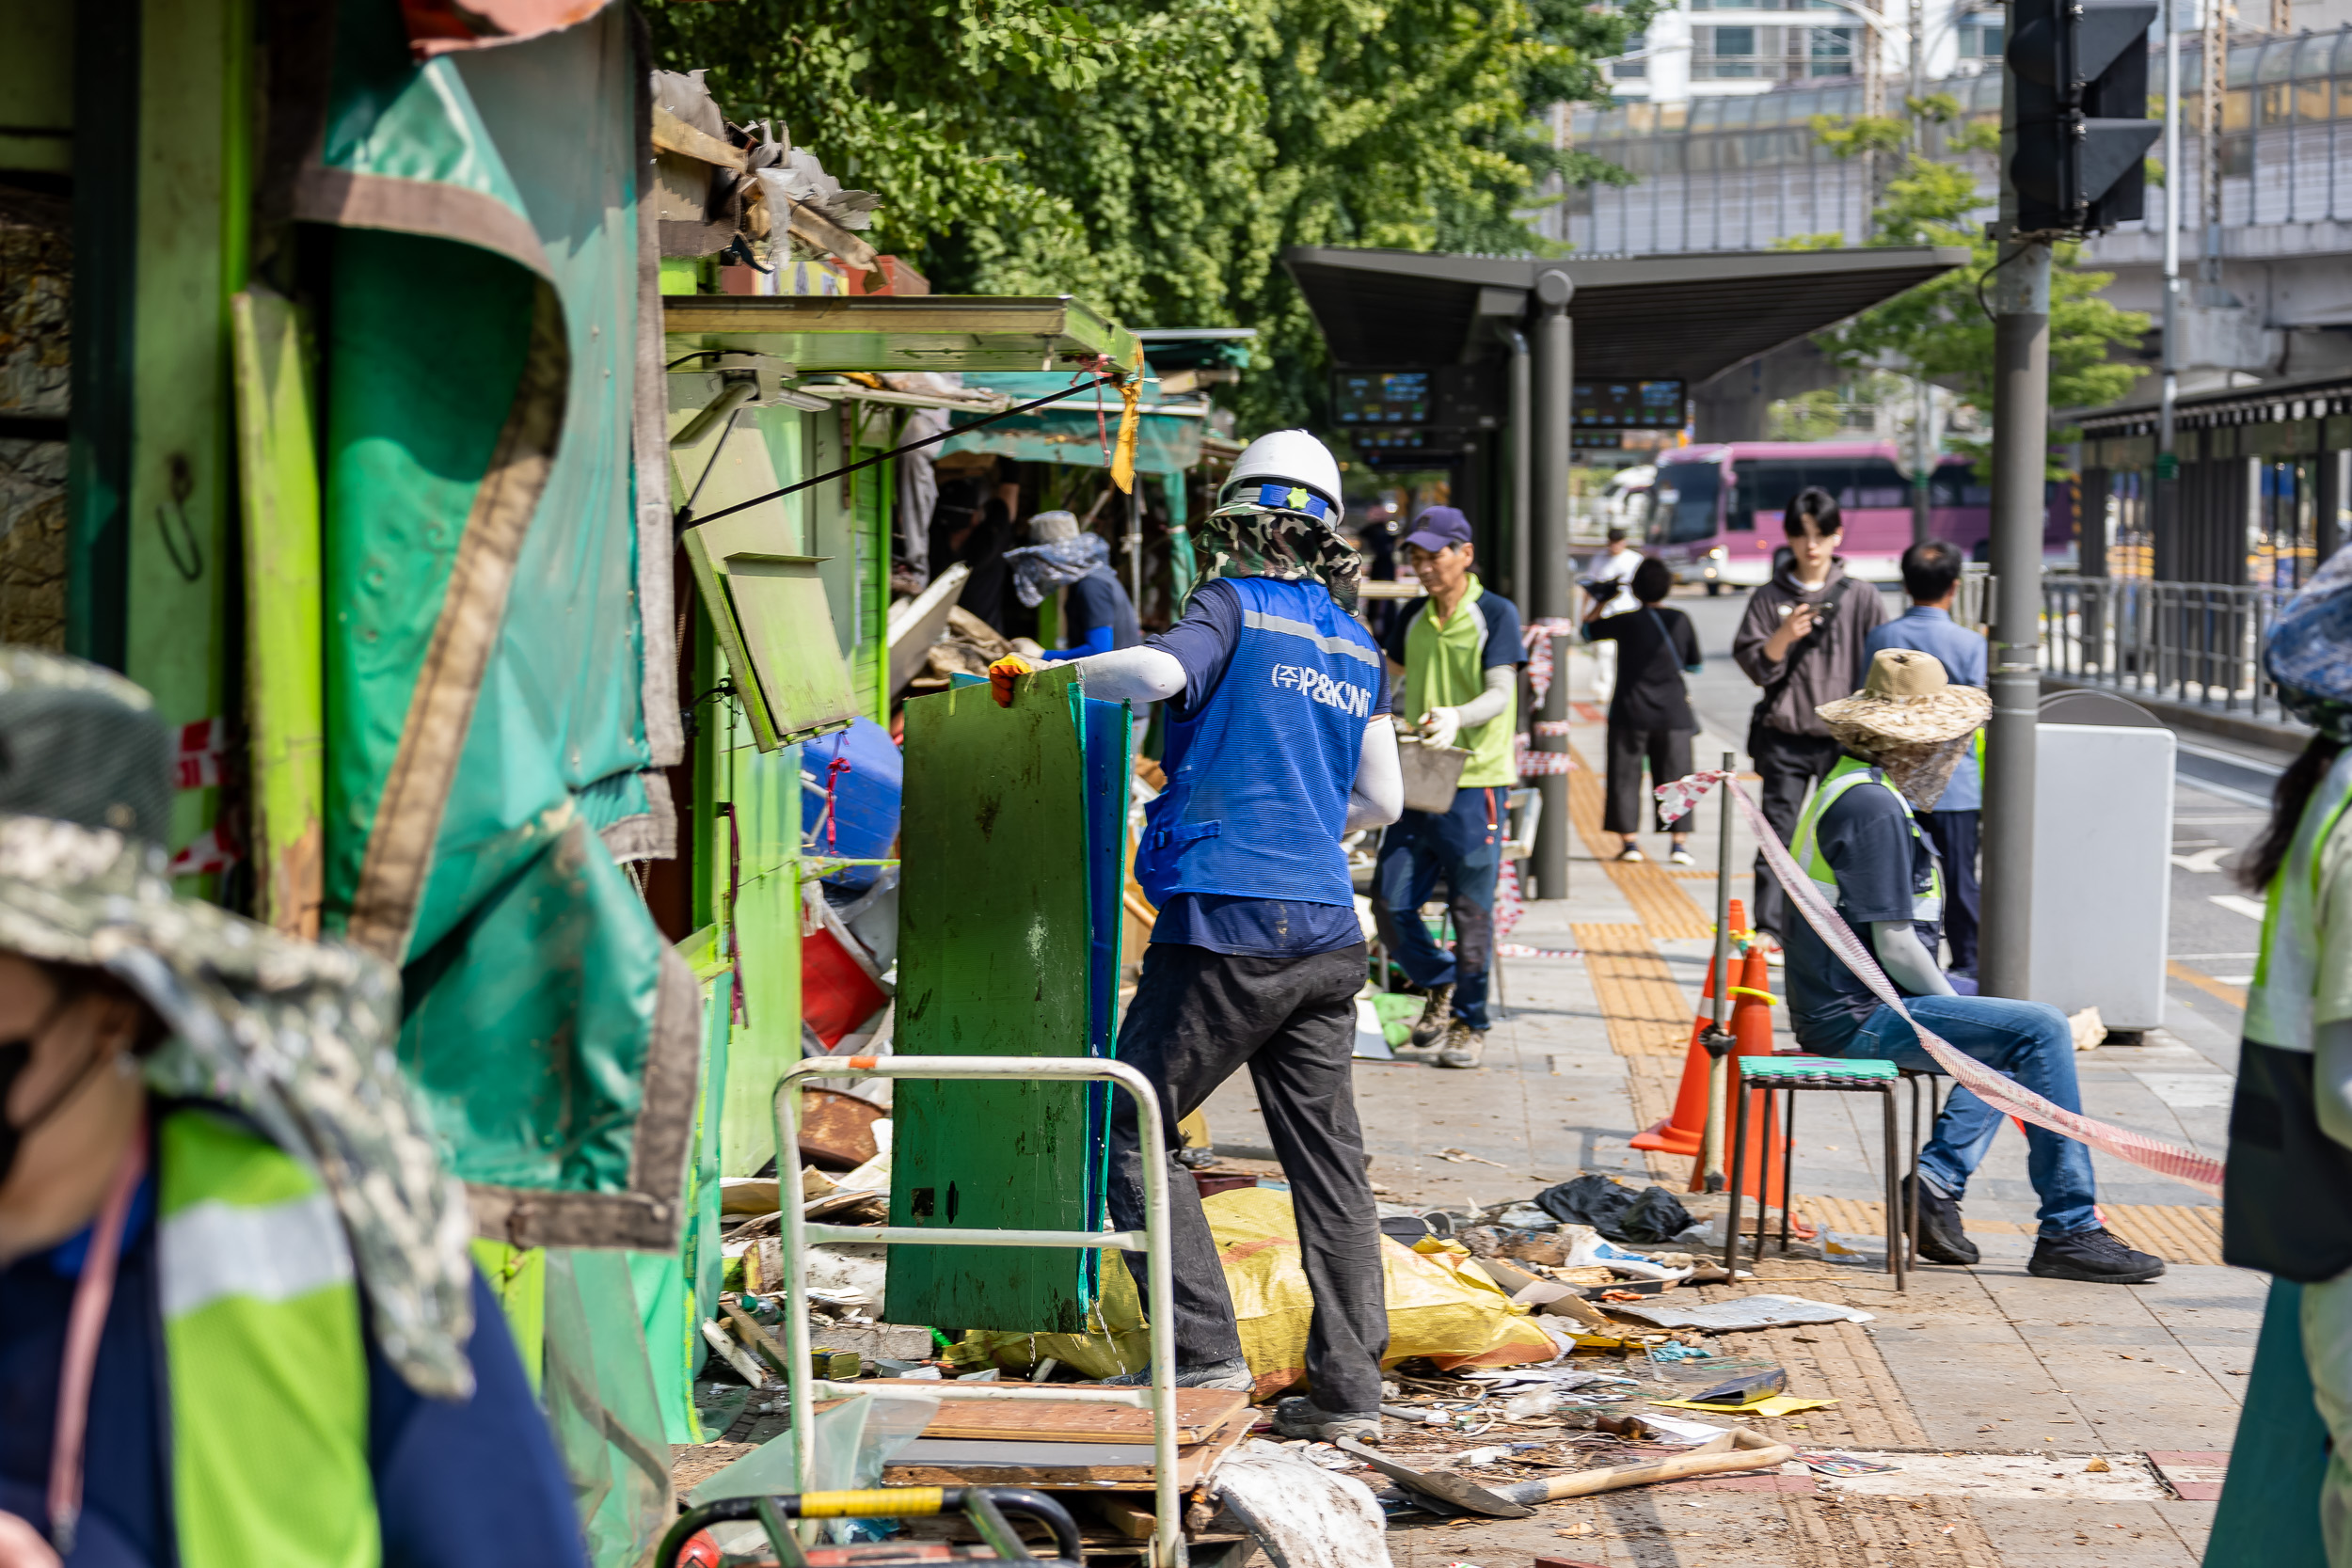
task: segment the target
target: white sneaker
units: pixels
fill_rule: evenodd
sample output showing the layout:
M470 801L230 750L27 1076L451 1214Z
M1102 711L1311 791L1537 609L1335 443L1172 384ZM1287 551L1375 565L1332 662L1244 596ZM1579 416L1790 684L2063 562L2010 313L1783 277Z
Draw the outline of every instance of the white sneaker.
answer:
M1696 863L1694 858L1685 847L1675 847L1669 857L1671 863L1679 866L1692 866Z
M1645 862L1646 857L1638 847L1629 845L1620 850L1615 859L1621 863L1636 863Z

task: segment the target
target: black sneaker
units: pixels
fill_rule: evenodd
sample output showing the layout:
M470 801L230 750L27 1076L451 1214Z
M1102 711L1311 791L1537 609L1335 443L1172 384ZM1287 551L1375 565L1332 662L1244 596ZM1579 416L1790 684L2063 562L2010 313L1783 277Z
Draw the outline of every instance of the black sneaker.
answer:
M1943 1264L1969 1266L1980 1261L1979 1250L1965 1237L1960 1206L1955 1200L1920 1182L1915 1175L1904 1180L1904 1201L1919 1205L1918 1255L1926 1260Z
M2158 1258L2127 1246L2101 1226L2060 1235L2040 1237L2026 1269L2034 1276L2100 1283L2135 1284L2153 1280L2166 1274L2166 1264Z

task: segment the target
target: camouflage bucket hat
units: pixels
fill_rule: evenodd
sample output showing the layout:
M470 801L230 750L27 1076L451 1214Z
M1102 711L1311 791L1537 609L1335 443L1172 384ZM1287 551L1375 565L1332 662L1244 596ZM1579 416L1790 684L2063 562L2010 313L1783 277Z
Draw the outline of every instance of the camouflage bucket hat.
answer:
M2340 549L2280 611L2266 638L2264 665L2277 687L2280 703L2290 713L2337 742L2352 743L2352 547Z
M136 991L163 1019L172 1037L144 1065L157 1093L218 1101L249 1118L262 1132L319 1173L342 1219L380 1349L411 1386L431 1397L463 1398L473 1385L464 1348L471 1333L469 1221L462 1189L443 1172L432 1132L392 1054L401 1016L398 974L379 960L337 942L300 942L206 902L177 897L166 874L170 790L167 732L144 689L100 667L42 651L0 646L0 948L38 961L105 970Z

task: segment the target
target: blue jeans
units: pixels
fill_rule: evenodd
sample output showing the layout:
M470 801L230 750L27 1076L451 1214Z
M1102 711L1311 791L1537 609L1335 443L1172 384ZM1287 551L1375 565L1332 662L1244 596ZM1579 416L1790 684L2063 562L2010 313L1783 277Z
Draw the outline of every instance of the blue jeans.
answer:
M2069 1111L2080 1111L2074 1046L2066 1017L2049 1005L1981 996L1928 996L1906 1000L1911 1013L1956 1049ZM2088 1148L2074 1139L2027 1123L2028 1176L2040 1199L2040 1234L2053 1236L2096 1227L2094 1174ZM1920 1175L1931 1186L1958 1201L1998 1129L2001 1115L1967 1089L1955 1086L1920 1157ZM1915 1031L1892 1007L1881 1006L1841 1054L1891 1060L1905 1069L1942 1073L1918 1041Z
M1390 954L1417 986L1453 985L1452 1012L1473 1031L1489 1029L1486 1003L1494 944L1493 911L1498 880L1507 789L1497 787L1458 789L1453 808L1445 813L1406 812L1385 832L1372 883L1371 899L1378 931ZM1456 943L1450 954L1434 942L1418 912L1443 877Z

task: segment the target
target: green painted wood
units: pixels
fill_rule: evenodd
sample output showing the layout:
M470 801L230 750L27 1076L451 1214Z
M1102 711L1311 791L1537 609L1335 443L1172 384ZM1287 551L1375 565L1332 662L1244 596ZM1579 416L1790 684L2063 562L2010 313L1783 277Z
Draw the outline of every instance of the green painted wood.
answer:
M725 1175L751 1175L774 1155L771 1095L778 1077L802 1056L800 922L800 748L760 751L739 704L728 700L729 742L723 762L729 816L714 816L706 851L712 864L715 889L732 924L746 1021L735 1026L729 1042L722 1119L722 1158ZM730 855L734 862L732 904L727 904Z
M135 266L136 336L133 350L124 673L152 692L158 713L173 726L221 715L230 706L229 597L233 581L229 294L241 288L248 203L245 202L251 23L243 0L145 0L141 24L138 232ZM172 847L184 846L210 826L218 809L217 789L181 791L173 801ZM205 892L210 878L187 880L186 891Z
M243 507L251 826L258 916L281 931L313 940L319 933L324 893L325 694L323 533L312 382L307 340L291 301L259 285L232 300L240 494Z
M895 1040L899 1054L1082 1056L1088 1053L1089 950L1086 873L1085 780L1068 666L1024 680L1010 709L997 708L985 683L918 698L906 705L898 1001ZM1084 1090L1077 1085L904 1080L896 1088L892 1224L917 1227L1089 1228L1084 1175L1089 1132ZM1021 1331L1078 1331L1085 1316L1082 1261L1073 1250L895 1247L890 1261L886 1321Z

